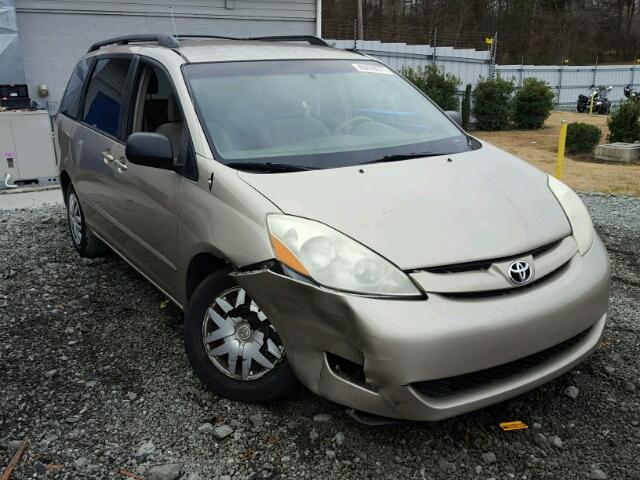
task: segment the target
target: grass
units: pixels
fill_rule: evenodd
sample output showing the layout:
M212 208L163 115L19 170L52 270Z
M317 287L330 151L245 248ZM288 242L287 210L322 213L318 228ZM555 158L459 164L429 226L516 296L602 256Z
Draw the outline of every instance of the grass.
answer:
M581 122L597 125L603 132L601 143L606 143L606 138L609 132L606 124L607 117L602 115L592 115L569 112L553 112L541 130L514 130L494 132L473 132L474 135L529 162L547 173L554 174L556 165L556 157L560 123L562 119L572 122ZM574 189L580 191L594 191L607 193L640 196L640 164L625 165L594 162L590 158L577 156L565 156L564 173L562 180Z

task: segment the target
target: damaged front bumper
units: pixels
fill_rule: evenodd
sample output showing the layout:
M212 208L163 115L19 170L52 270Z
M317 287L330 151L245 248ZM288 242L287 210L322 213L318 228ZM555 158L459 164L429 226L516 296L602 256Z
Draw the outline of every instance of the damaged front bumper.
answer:
M290 278L267 269L233 274L235 279L249 292L277 329L285 345L288 360L302 383L315 393L352 408L383 416L412 420L440 420L502 401L542 384L572 368L590 354L598 345L604 328L609 291L609 262L607 252L597 237L593 246L585 256L575 255L561 274L537 286L505 295L468 299L458 299L428 292L428 298L420 300L381 299L337 292ZM346 374L341 365L360 367L361 375Z

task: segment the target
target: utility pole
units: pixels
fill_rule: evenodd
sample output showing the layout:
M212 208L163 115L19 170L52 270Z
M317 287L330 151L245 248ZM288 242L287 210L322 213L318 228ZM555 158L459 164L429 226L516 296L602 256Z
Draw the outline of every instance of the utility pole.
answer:
M363 0L357 0L357 39L360 40L364 40L364 36L363 13Z

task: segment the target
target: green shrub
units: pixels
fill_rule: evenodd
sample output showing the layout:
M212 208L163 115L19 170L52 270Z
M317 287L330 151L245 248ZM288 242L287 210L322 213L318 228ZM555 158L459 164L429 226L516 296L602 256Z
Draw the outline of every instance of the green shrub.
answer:
M622 102L620 106L614 109L607 120L607 124L610 131L608 138L609 142L634 142L640 139L640 104L632 101Z
M569 124L567 128L566 147L567 152L572 154L579 153L592 153L595 147L600 141L602 134L601 130L597 126L590 124L575 122Z
M458 110L458 103L457 93L460 80L454 75L450 73L446 73L435 65L428 65L414 69L410 67L403 67L402 74L417 87L421 90L443 110Z
M467 84L462 102L462 126L464 130L469 130L471 107L471 102L472 88L471 84Z
M513 120L517 127L525 129L537 129L541 128L553 109L553 100L555 95L547 83L541 80L534 78L526 78L521 88L516 93L513 100Z
M510 126L511 116L511 98L514 88L513 82L505 80L499 76L494 79L481 79L478 83L473 93L473 113L476 119L476 125L479 130L501 130L506 129Z

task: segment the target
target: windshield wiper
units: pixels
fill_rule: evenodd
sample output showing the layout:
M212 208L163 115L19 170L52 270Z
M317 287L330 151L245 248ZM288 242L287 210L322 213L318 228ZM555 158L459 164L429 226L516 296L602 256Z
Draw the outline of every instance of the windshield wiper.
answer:
M313 170L312 168L298 165L266 162L265 163L253 162L233 162L225 164L229 167L241 170L264 172L295 172Z
M407 154L403 154L387 155L380 158L359 163L362 165L367 164L381 163L399 161L417 158L428 157L433 156L446 155L446 153L420 152L412 152Z

